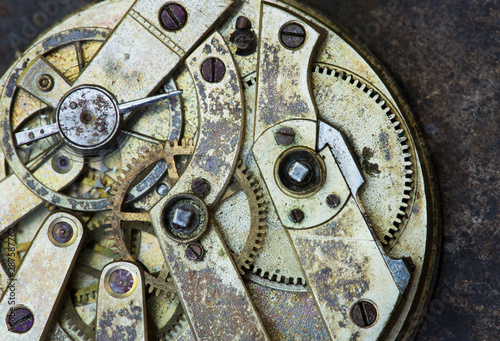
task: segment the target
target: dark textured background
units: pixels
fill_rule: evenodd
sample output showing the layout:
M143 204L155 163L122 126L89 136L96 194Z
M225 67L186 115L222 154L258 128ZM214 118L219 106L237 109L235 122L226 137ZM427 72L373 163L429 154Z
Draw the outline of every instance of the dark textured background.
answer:
M349 1L303 0L342 25L366 45L379 59L396 79L410 103L423 130L426 144L430 152L439 184L443 223L443 251L439 278L429 311L417 340L498 340L500 333L499 293L500 283L499 243L500 143L500 74L500 6L496 0L438 0L427 1L395 0L353 0ZM44 5L55 0L0 0L0 75L6 70L15 53L9 38L9 33L28 37L26 41L15 41L21 49L27 46L28 41L57 21L93 0L56 0L65 4L56 11L46 10L50 15L44 17L39 14ZM22 32L25 21L37 23L40 27L33 32Z

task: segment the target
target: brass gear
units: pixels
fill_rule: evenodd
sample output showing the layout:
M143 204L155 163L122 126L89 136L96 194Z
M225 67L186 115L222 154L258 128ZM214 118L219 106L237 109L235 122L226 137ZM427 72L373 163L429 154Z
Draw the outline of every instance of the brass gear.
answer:
M91 323L90 325L85 323L77 310L79 306L84 306L97 302L99 281L87 286L73 291L69 290L70 297L66 300L61 316L60 321L61 327L69 334L77 340L92 340L95 333L95 326ZM179 314L180 304L175 296L175 290L168 275L168 270L165 263L156 277L148 272L144 271L145 286L150 294L160 298L159 303L164 306L173 306L168 309L176 309L176 312L161 329L151 327L151 332L161 336L167 334L179 327ZM107 234L109 230L105 224L98 220L94 221L91 220L87 225L87 245L98 239L108 241ZM131 231L127 230L127 237L130 241L131 245L130 249L133 259L138 260L141 241L141 231ZM92 250L102 254L111 255L113 251L100 245L92 245Z
M167 145L166 147L158 146L144 153L142 158L136 161L134 166L129 166L122 172L120 181L117 182L117 187L112 190L113 196L108 199L111 203L109 207L108 221L111 226L108 230L110 233L110 247L114 248L116 253L120 259L127 260L131 260L131 256L124 242L121 224L122 220L122 204L125 202L129 188L144 170L162 160L166 160L169 173L170 183L172 187L179 178L175 163L174 156L181 155L191 155L194 148L191 141L187 140L180 144L176 141L172 146ZM250 207L250 230L246 238L242 251L238 254L233 253L235 261L241 274L244 274L246 270L250 269L251 265L261 246L266 229L264 201L260 187L256 181L248 171L246 166L242 166L241 161L234 173L233 177L245 194L248 200ZM154 281L156 288L160 284ZM150 228L147 232L151 232Z
M407 207L413 207L412 202L414 198L415 183L414 157L411 153L412 149L412 143L404 121L398 112L391 106L391 102L372 86L360 77L346 71L327 64L315 63L311 69L314 95L320 112L343 112L343 109L332 109L330 101L343 102L340 97L335 100L327 94L332 88L322 89L325 82L344 96L365 103L367 107L377 111L384 120L384 130L394 142L394 160L399 160L397 164L399 177L397 182L385 184L382 189L384 198L391 198L391 210L387 201L374 201L378 196L366 193L376 187L367 185L361 188L360 194L369 218L381 242L387 247L392 246L398 235L403 230L410 213ZM288 243L285 234L281 232L281 223L273 224L273 215L270 211L268 219L269 231L261 253L252 267L252 273L263 279L254 278L257 282L277 288L296 290L305 290L306 283L299 263L293 259L286 259L281 252L287 248ZM363 146L354 146L359 155L359 159L365 178L369 181L386 181L377 174L373 177L370 171L377 172L379 168L373 169L379 163L382 171L383 177L384 157L379 157L381 162L374 162L377 156L369 153L381 153L385 151L364 151ZM253 112L254 95L256 86L256 75L252 73L243 78L248 111ZM261 179L253 157L247 157L246 162L249 168L256 172L256 178ZM349 135L349 122L343 122L339 118L339 122L332 122ZM354 142L364 140L357 136L348 138ZM264 190L264 196L268 200L268 192ZM247 134L253 134L253 129L247 130ZM398 190L391 192L386 188L393 188ZM350 118L355 116L343 115ZM391 167L395 165L387 163Z
M179 178L179 173L176 164L175 156L185 156L192 155L194 151L193 140L184 140L180 144L176 139L172 145L167 142L166 146L161 145L157 145L143 153L139 160L134 159L133 164L123 168L115 187L111 189L112 197L107 198L110 203L108 206L107 223L111 226L106 231L110 233L109 240L109 247L114 249L113 253L118 255L118 259L123 260L134 261L125 243L122 227L123 214L122 207L126 200L129 189L139 176L147 169L161 161L165 161L167 166L170 188L176 183ZM147 232L153 232L150 228Z
M241 190L244 192L249 206L249 229L247 239L239 253L233 252L236 264L239 270L242 275L250 269L255 257L261 248L267 228L265 211L266 212L265 202L263 198L263 194L260 186L252 174L248 169L240 160L233 176L234 183L226 191L221 202ZM223 234L227 241L231 237L221 228ZM217 216L217 208L215 213Z

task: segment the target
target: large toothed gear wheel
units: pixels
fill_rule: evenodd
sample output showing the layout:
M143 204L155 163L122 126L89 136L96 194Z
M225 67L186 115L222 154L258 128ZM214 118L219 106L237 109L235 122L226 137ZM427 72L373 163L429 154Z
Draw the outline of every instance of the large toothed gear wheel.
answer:
M373 58L357 46L334 24L297 2L274 0L105 0L85 9L46 32L17 59L0 81L0 232L2 263L0 270L0 336L5 339L46 340L256 340L411 340L418 327L435 278L440 238L433 177L413 115L394 82Z
M180 178L174 156L187 156L192 155L194 148L190 140L179 142L175 141L173 145L159 146L146 151L133 165L129 165L126 170L122 172L118 186L112 190L113 196L109 199L111 203L107 221L110 226L107 230L109 234L109 247L114 249L113 253L121 260L133 260L124 238L122 224L130 224L145 232L151 232L152 230L148 223L147 212L131 212L124 207L131 185L137 182L144 171L164 161L171 189ZM263 241L266 228L264 202L261 197L260 187L247 171L246 166L240 165L235 170L234 177L236 188L230 188L226 194L226 198L241 190L247 198L249 207L249 232L236 241L231 241L240 237L227 230L226 237L230 244L242 244L241 250L234 252L235 262L243 275L249 269L260 248ZM150 287L158 290L162 288L160 281L146 278L146 282L150 281Z
M383 95L364 83L360 77L326 64L313 65L311 70L316 103L322 112L350 112L352 115L336 115L329 119L346 132L354 143L354 149L364 177L370 184L360 193L361 199L365 206L367 215L378 237L386 247L391 246L397 241L397 236L404 227L411 213L408 209L414 199L415 188L412 183L416 181L413 164L413 156L410 152L412 142L408 139L409 133L405 125L401 124L402 118ZM259 257L253 267L253 273L272 282L297 285L297 290L306 285L300 265L293 257L282 257L283 251L287 246L286 242L275 228L269 231L269 238L264 244L263 253L266 257ZM249 75L244 81L248 97L255 98L256 75ZM369 112L371 116L370 126L363 125L362 121ZM378 149L369 147L383 142L389 146L384 149ZM347 104L341 97L347 97L352 100ZM250 159L252 170L258 167ZM249 100L246 105L253 106L253 101ZM379 134L370 134L376 130Z
M248 271L251 267L262 246L267 228L265 211L266 207L265 202L262 197L262 193L261 188L257 181L248 170L247 167L240 162L233 175L234 183L230 186L215 213L215 217L219 224L225 239L230 247L236 255L235 261L242 274ZM245 201L238 198L231 199L231 197L237 195L241 190L246 198L248 207L245 208L235 207L237 201L245 206ZM239 211L240 215L235 214L235 209Z
M164 146L159 145L145 151L134 163L127 166L127 169L122 170L117 186L111 190L112 196L109 200L110 202L107 222L110 226L108 229L110 242L108 246L114 249L113 253L117 255L119 259L126 260L133 260L124 238L122 224L131 223L144 223L137 226L143 226L148 233L153 230L146 224L149 218L143 219L144 214L124 211L124 205L127 201L130 189L133 183L136 182L144 170L161 163L164 167L158 167L159 170L166 174L170 188L179 180L179 174L175 158L177 156L189 156L193 154L194 148L192 140L185 140L181 143L174 141L173 145L168 144ZM147 183L148 179L147 177L141 180ZM163 193L164 194L168 191L168 187ZM161 194L156 194L161 198Z

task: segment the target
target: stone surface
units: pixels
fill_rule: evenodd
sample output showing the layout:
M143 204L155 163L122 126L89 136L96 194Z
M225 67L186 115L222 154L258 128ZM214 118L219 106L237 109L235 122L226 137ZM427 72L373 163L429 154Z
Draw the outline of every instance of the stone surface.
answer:
M438 1L384 0L354 0L348 1L309 0L304 1L329 16L359 38L384 64L402 88L420 123L435 169L440 189L443 224L443 251L439 278L429 310L417 340L497 340L499 333L499 303L500 274L499 267L500 235L499 231L500 171L500 76L500 32L499 27L500 8L495 0ZM94 1L84 0L0 0L0 75L6 70L15 56L14 44L23 49L40 33L75 10ZM38 24L30 31L26 22ZM58 3L58 9L44 5Z
M403 90L419 122L434 165L440 191L443 225L443 246L438 282L423 325L416 339L420 341L427 340L497 340L499 333L500 270L499 272L500 234L499 202L500 198L500 103L500 35L499 26L500 8L496 1L460 1L448 0L436 1L363 0L341 1L309 0L310 4L329 16L359 38L383 63Z

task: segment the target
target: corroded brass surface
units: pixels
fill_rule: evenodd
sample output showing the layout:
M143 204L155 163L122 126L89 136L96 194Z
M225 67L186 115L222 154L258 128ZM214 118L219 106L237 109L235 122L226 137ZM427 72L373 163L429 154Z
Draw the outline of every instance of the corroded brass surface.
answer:
M143 277L141 270L135 265L125 262L115 262L110 264L103 269L99 285L99 293L96 320L96 341L117 340L147 340L147 336L145 300L145 286ZM130 276L124 278L131 281L129 290L122 294L116 293L110 283L114 279L110 278L119 270Z
M84 233L84 227L78 218L66 213L55 213L47 218L36 235L31 246L28 251L21 266L16 272L11 274L11 279L9 285L11 289L4 291L0 304L0 315L7 320L10 316L12 307L25 307L33 313L33 325L27 332L19 334L11 332L5 323L0 324L1 335L10 340L35 340L42 339L51 334L51 324L55 317L53 311L57 307L62 296L64 288L67 282L80 248ZM65 245L57 245L51 239L54 226L62 223L68 224L72 230L73 240ZM44 289L42 294L38 291L42 285Z
M73 270L62 269L57 295L68 290L68 299L42 309L52 330L44 330L55 340L99 339L119 326L139 326L119 337L177 340L256 339L286 340L291 339L409 339L427 296L435 264L436 246L435 204L426 161L415 138L411 113L385 76L378 75L370 57L363 54L335 26L317 14L280 1L207 2L182 0L166 9L165 2L154 0L104 1L70 18L40 37L2 78L0 175L2 250L4 264L15 264L14 270L35 269L36 232L43 230L45 217L69 210L80 219L87 236ZM15 143L15 137L35 133L57 121L54 109L70 89L82 85L103 87L118 99L118 105L135 100L148 101L168 91L183 90L175 101L156 103L125 116L110 144L91 155L78 152L57 135L21 145ZM204 252L195 261L186 256L186 245L166 235L163 212L165 204L181 194L190 199L194 193L209 213L200 211L209 223L203 234L192 238ZM307 151L318 163L318 180L303 192L292 189L280 178L279 165L294 150ZM359 168L361 190L353 189L344 161L328 149L317 148L320 121L344 134L345 153ZM256 34L258 50L246 56L236 54L237 48L230 40L239 16L245 16ZM129 266L136 287L120 298L110 292L108 269L120 265ZM374 305L377 315L367 328L352 315L360 301ZM393 265L401 258L411 258L411 282L401 288ZM133 321L102 314L106 311L117 311L128 301L125 311L140 310L141 317ZM293 129L292 143L281 143L276 134L280 128ZM288 172L299 183L305 172L291 160ZM4 291L11 275L7 266L0 273L0 290ZM167 30L161 21L169 17L180 30ZM202 178L208 189L197 192L191 184ZM301 209L304 219L289 220L292 209ZM189 225L192 217L180 214L175 223ZM326 200L330 195L338 196L338 204ZM183 6L188 16L183 17L176 6ZM50 237L46 246L56 246ZM104 320L109 329L98 327Z

